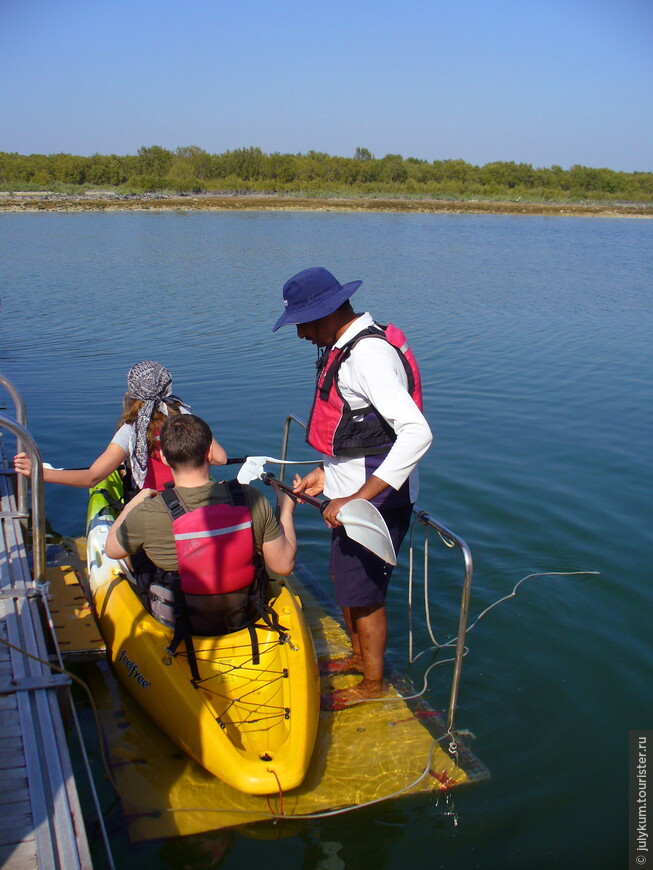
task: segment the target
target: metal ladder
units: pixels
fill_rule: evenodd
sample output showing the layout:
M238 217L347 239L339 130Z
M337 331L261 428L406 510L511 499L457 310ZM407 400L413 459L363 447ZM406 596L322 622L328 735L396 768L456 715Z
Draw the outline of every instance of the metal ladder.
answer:
M12 783L0 796L3 817L21 819L0 829L0 864L7 868L28 866L66 870L91 868L92 864L81 808L72 769L60 706L62 692L66 701L70 679L66 674L52 672L42 618L47 606L44 493L41 455L26 427L25 410L19 393L8 380L0 375L0 383L12 395L16 408L16 419L0 413L0 638L4 641L0 646L0 706L3 724L0 746L3 781ZM30 571L24 539L28 516L26 479L19 481L16 498L11 485L13 473L4 457L3 429L15 435L19 447L29 454L33 465L31 494L33 575Z

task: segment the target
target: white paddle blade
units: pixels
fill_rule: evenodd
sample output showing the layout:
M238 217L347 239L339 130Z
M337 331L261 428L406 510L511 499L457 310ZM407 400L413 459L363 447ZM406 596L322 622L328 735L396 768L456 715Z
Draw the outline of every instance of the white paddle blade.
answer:
M372 552L388 564L396 567L397 561L394 546L384 519L376 507L366 500L362 499L355 499L344 504L336 517L345 527L348 536Z
M259 479L264 471L264 466L266 461L266 457L258 456L247 457L245 462L241 467L237 476L237 481L242 484L248 484L255 480Z
M250 483L254 480L259 479L264 470L265 463L269 462L282 465L314 465L316 460L308 460L298 461L277 459L267 456L254 456L247 457L245 463L241 466L236 479L242 484L246 484Z

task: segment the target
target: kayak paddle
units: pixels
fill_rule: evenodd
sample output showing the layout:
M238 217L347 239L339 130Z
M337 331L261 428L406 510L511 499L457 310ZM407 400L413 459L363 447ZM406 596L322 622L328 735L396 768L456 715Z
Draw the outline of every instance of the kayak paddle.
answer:
M395 566L397 562L394 546L384 519L376 507L364 499L355 499L342 506L336 517L341 522L348 537L357 542L388 564ZM320 500L301 493L294 493L293 488L277 480L272 472L260 474L260 478L266 485L273 485L297 501L304 502L317 508L322 514L330 500Z

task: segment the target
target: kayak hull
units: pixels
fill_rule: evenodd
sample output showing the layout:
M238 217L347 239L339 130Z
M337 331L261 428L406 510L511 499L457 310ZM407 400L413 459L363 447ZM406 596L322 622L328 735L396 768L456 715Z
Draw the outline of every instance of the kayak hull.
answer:
M258 621L256 625L227 635L192 638L200 679L193 683L184 641L172 657L167 651L174 632L151 617L117 561L106 558L104 545L114 517L105 497L120 484L110 480L91 491L87 535L87 556L90 592L108 656L118 677L133 698L174 742L208 771L245 794L271 794L296 788L304 779L314 747L319 717L319 674L312 638L302 611L302 605L288 580L271 581L271 605L277 614L282 632Z

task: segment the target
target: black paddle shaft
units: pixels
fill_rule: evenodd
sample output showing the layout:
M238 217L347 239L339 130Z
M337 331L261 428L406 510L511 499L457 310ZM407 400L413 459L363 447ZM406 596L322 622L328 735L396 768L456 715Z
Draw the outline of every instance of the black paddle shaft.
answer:
M272 485L273 480L275 485L284 492L292 497L296 501L304 502L315 507L323 513L329 503L329 500L322 500L303 494L299 494L294 492L292 487L278 480L272 472L268 472L261 475L261 480L267 485Z

